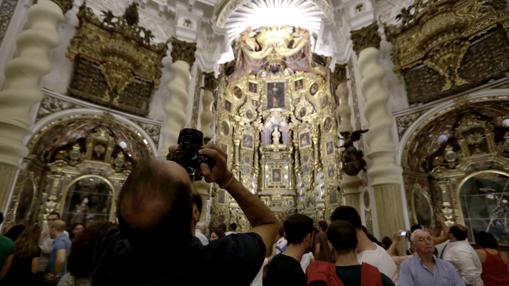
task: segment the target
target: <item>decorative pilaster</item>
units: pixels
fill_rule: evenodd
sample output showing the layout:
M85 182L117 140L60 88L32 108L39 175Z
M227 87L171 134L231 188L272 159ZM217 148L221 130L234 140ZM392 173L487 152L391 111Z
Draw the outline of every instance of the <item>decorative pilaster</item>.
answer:
M172 37L172 49L171 54L173 62L170 68L172 77L168 85L169 94L164 107L165 113L165 120L161 130L161 140L159 146L159 155L163 157L166 155L168 146L172 145L177 143L179 132L185 126L187 119L186 113L189 97L188 93L191 76L190 69L194 62L194 53L196 50L196 44L182 41Z
M32 108L41 102L43 96L41 92L40 79L51 70L50 50L58 45L59 37L57 30L57 24L64 19L63 11L57 4L48 0L40 0L28 10L26 28L17 37L17 57L11 60L6 66L4 88L0 93L0 163L6 167L11 165L14 169L21 163L21 159L28 154L28 149L23 143L23 139L30 134L34 120L32 113ZM0 206L4 208L14 180L15 172L2 173L2 182L0 186Z
M213 130L211 125L213 121L212 106L214 99L214 92L218 84L218 80L214 77L214 73L205 73L204 81L204 85L202 99L202 110L200 116L200 128L206 137L212 138L213 134Z
M362 92L365 98L365 116L368 122L369 132L365 135L367 144L367 156L370 160L367 173L374 191L380 232L380 236L389 235L404 227L403 216L401 212L403 205L400 192L401 176L401 168L396 164L395 157L396 148L392 138L393 117L388 109L389 93L383 84L384 70L379 62L380 54L378 48L380 44L380 38L377 24L374 23L364 28L352 32L353 47L358 55L358 66L362 77L361 84Z

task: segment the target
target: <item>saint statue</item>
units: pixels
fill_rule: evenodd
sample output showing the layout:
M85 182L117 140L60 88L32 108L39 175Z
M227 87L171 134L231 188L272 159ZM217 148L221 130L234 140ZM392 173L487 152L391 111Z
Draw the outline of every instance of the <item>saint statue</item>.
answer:
M281 144L280 143L281 134L278 128L278 126L275 126L275 127L272 133L272 144L277 145Z
M88 202L89 204L89 199L88 197L84 197L81 202L80 204L75 205L74 210L72 214L71 220L71 224L79 223L84 224L86 223L88 213L89 209Z

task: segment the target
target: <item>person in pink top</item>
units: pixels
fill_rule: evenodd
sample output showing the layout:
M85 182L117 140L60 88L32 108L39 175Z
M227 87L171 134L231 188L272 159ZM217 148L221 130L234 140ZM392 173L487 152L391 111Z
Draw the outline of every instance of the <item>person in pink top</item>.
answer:
M475 235L476 243L482 248L476 250L477 253L482 263L482 269L483 269L481 277L485 286L494 286L509 285L509 259L506 254L499 251L497 241L491 233L481 231Z

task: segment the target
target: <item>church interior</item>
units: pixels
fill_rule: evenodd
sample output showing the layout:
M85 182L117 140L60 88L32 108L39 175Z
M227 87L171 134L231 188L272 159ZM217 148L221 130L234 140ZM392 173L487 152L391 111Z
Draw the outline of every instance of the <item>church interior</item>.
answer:
M336 206L347 205L357 208L367 229L377 237L389 236L416 223L432 228L441 216L449 226L457 222L468 227L470 241L477 230L491 232L502 245L509 245L509 4L503 0L141 0L120 1L80 0L0 0L0 207L5 216L4 229L15 224L41 222L53 211L59 212L67 224L116 219L116 200L119 190L136 163L147 158L165 159L170 145L176 144L181 128L196 128L228 154L228 164L236 178L282 219L292 213L303 213L316 220L327 219ZM208 224L236 222L243 231L250 227L236 201L217 185L197 180L195 187L205 201L202 220Z

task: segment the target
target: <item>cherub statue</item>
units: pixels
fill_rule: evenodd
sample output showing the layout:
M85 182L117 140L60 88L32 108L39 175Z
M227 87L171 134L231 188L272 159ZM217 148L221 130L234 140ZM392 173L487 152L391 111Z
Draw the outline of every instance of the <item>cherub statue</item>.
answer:
M363 157L363 152L355 147L353 143L361 138L362 134L368 131L367 129L365 130L358 130L351 133L349 132L340 132L340 135L343 137L344 143L341 147L344 148L341 159L343 166L343 171L347 174L351 176L355 176L362 170L366 171L365 167L367 165Z

